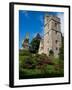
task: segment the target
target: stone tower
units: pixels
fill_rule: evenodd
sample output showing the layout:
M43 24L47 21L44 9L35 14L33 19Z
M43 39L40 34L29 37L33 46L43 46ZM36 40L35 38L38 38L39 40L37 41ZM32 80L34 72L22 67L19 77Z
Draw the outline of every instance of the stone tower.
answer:
M50 50L52 50L53 51L55 56L58 56L60 47L61 47L61 34L62 36L61 32L61 28L60 24L61 26L60 20L61 19L55 16L51 16L45 15L44 22L44 37L40 40L39 53L38 51L39 54L44 53L47 55L49 55Z
M29 33L26 33L26 37L25 38L22 42L22 49L28 50L29 48Z
M49 51L52 50L53 51L55 56L58 56L59 50L61 46L61 28L60 23L61 25L60 20L61 19L55 16L49 16L45 15L45 16L44 20L45 18L44 25L44 53L48 55L49 55Z

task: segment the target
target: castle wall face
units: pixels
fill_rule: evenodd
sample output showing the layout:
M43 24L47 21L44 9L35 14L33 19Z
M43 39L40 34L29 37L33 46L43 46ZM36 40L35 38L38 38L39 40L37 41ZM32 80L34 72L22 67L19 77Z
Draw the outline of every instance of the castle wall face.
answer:
M59 50L61 46L61 33L60 22L60 18L53 16L45 16L44 29L44 36L43 43L40 42L40 46L41 46L42 43L43 47L44 45L43 50L40 51L40 49L39 47L39 52L41 55L41 52L47 54L48 55L49 55L49 51L52 50L53 51L55 56L58 56Z
M42 40L40 41L39 52L37 53L41 54L44 53L44 41Z

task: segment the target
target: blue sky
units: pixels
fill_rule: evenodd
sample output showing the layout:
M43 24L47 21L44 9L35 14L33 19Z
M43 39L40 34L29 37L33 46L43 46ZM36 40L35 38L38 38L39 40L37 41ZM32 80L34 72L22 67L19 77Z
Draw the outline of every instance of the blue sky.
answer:
M63 27L64 21L64 16L63 12L45 12L35 11L31 11L19 10L19 48L23 47L22 46L22 41L25 37L27 32L29 33L29 37L30 41L29 39L30 42L34 36L35 37L37 33L40 33L40 35L43 35L44 31L44 16L45 14L59 16L57 17L61 18L61 30L63 33L64 25Z

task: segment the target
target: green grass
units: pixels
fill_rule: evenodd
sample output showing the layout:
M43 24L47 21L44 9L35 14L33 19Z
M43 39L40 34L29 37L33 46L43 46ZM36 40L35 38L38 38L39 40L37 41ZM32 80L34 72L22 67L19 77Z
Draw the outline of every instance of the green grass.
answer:
M58 58L53 57L55 56L51 57L47 57L47 56L43 54L41 55L37 55L39 54L34 55L28 52L28 50L25 54L25 51L21 51L21 54L19 54L19 77L20 79L31 78L44 78L49 77L47 78L54 77L63 77L64 75L64 69L63 65L64 67L63 61ZM51 60L51 64L50 61L48 62L50 63L46 63L44 62L43 64L43 60L47 60L45 61L49 60Z

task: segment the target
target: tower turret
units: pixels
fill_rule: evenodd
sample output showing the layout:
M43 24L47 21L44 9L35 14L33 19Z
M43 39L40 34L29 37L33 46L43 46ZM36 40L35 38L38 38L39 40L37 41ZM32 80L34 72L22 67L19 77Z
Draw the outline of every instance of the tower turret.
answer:
M22 42L22 48L26 50L30 49L29 48L29 33L27 31L25 38Z

